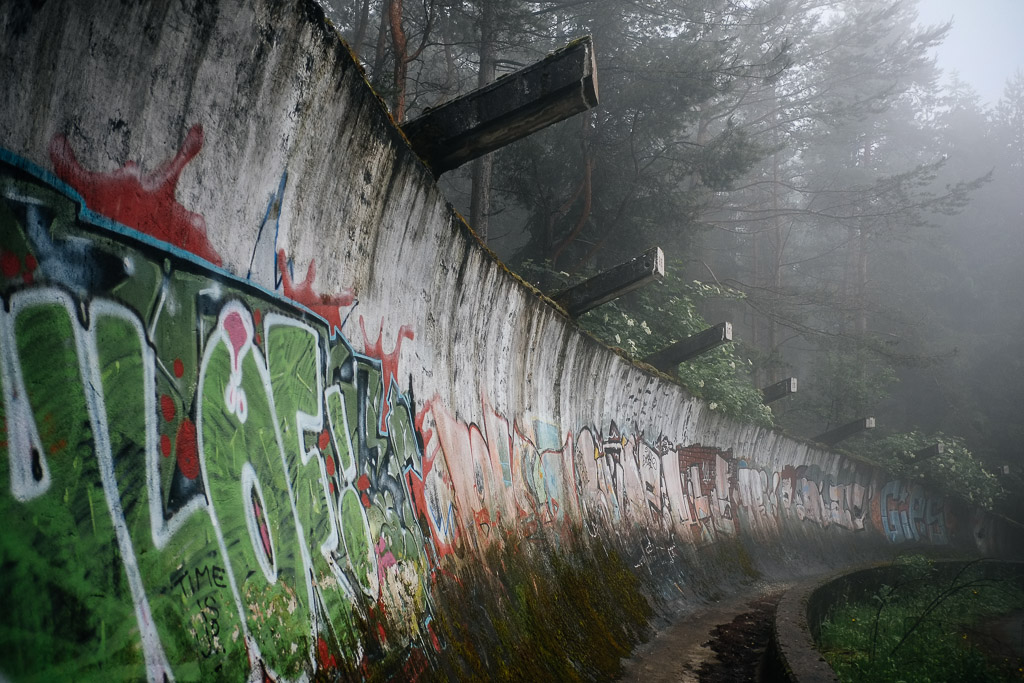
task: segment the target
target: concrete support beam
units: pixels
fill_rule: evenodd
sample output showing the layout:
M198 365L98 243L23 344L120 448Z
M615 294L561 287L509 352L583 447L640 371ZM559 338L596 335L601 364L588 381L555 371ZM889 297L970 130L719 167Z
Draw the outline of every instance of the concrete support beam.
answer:
M581 283L555 294L551 298L568 312L571 316L575 317L651 282L664 278L664 255L660 247L655 247L628 261L592 277Z
M419 156L426 162L436 177L469 161L531 134L547 126L593 107L598 103L596 68L591 37L587 36L573 42L537 63L501 78L488 85L427 111L421 116L404 124L402 130Z
M944 453L944 445L940 442L936 443L921 449L914 451L915 456L918 461L930 458Z
M732 340L732 326L730 322L723 322L671 345L645 358L645 362L665 372L673 373L679 363L689 360Z
M797 393L798 387L798 382L796 377L790 377L762 389L763 401L766 404L782 398L789 395Z
M875 428L875 418L871 417L859 419L813 438L814 441L829 445L834 445L841 441L862 431Z

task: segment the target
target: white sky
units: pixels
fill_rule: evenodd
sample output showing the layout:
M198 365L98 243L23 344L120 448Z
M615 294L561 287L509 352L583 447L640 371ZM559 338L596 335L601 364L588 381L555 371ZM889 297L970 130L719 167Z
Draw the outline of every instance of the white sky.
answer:
M1018 67L1024 69L1024 0L918 0L919 24L926 25L942 23L952 18L953 26L944 44L937 50L937 64L947 75L954 70L959 73L960 79L972 85L984 103L995 104L1001 95L1006 81Z

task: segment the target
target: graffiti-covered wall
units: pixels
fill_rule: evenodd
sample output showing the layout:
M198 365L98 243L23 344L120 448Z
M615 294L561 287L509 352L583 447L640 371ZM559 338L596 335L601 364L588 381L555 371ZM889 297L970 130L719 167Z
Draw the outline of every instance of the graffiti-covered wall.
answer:
M416 679L451 642L435 628L440 582L531 541L607 539L640 571L659 557L682 583L724 544L737 542L775 560L825 555L838 546L859 553L906 542L994 544L991 522L860 463L728 419L578 333L565 317L495 263L446 203L311 0L122 3L51 0L0 4L0 405L5 433L0 441L0 680L276 680L374 678L373 662L396 662L401 680Z

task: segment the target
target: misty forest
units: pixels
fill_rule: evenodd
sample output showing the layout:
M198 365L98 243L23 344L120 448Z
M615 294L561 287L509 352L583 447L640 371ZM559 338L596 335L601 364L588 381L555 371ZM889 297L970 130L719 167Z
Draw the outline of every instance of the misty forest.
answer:
M440 177L450 202L503 262L549 295L656 246L666 253L665 278L583 315L578 321L590 334L636 359L724 320L733 323L735 341L678 367L681 383L714 409L809 439L857 419L874 416L877 427L841 442L840 449L1024 521L1024 466L1024 314L1024 71L1018 70L991 107L954 74L942 72L931 55L951 26L921 24L914 0L329 0L324 9L364 66L367 77L399 122L530 64L581 36L592 35L597 59L600 105ZM760 389L788 377L799 378L799 392L765 406ZM945 452L927 458L914 452L938 442Z

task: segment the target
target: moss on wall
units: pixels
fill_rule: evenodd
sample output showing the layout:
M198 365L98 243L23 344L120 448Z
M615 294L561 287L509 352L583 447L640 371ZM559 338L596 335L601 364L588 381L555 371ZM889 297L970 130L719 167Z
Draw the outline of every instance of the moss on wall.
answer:
M640 577L618 551L599 538L581 542L578 528L560 539L530 539L488 548L484 563L469 566L457 575L439 575L435 588L437 632L444 645L434 672L438 680L456 679L473 681L608 680L620 672L620 658L627 656L635 644L646 638L653 610Z

